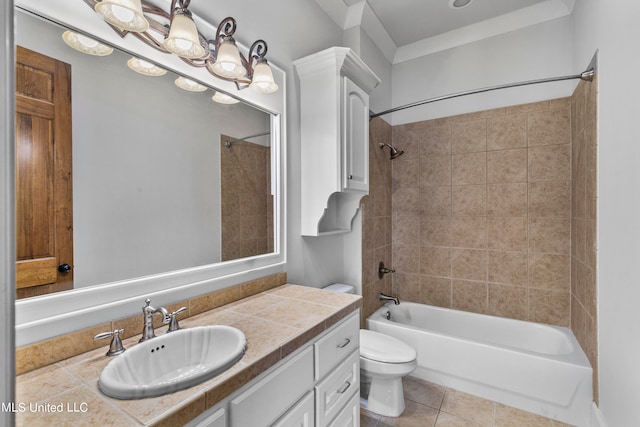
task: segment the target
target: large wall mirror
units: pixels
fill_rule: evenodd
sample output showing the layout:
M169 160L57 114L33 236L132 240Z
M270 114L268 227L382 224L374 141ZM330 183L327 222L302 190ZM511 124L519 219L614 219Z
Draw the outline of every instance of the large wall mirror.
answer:
M134 40L117 39L82 0L42 2L16 1L15 39L18 50L17 90L37 91L39 76L29 77L30 64L19 64L23 55L48 58L68 65L71 114L68 175L72 178L72 205L52 209L72 212L70 259L58 260L64 282L64 286L22 284L18 265L17 340L18 346L70 330L92 310L92 321L107 321L129 312L149 295L159 304L216 290L241 281L284 270L284 256L279 248L283 230L280 222L281 200L281 130L285 100L283 94L257 95L237 91L230 82L219 81L168 56L154 53ZM17 145L17 185L33 186L30 168L21 166L35 156L37 125L17 107L17 144L26 139L26 146ZM18 262L30 260L36 251L29 240L36 226L21 223L22 219L36 217L35 208L44 203L22 202L18 196ZM93 56L73 50L63 40L62 33L71 28L115 47L111 55ZM134 72L126 65L133 56L160 65L168 73L152 77ZM202 84L198 91L179 88L175 81L185 78ZM229 103L217 103L212 97L226 92L236 98ZM284 73L275 67L274 76L284 89ZM46 333L37 326L46 323L55 327Z

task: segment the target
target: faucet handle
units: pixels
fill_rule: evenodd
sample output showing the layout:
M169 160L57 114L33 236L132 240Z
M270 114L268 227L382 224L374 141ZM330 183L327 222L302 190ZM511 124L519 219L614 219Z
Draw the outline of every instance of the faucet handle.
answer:
M169 314L170 319L169 326L167 332L171 332L176 331L180 329L176 315L179 314L183 312L188 308L184 307L181 307L181 308Z
M114 356L122 353L126 350L123 345L120 336L124 331L124 329L116 329L113 331L100 333L94 336L94 340L106 339L107 338L112 337L111 344L110 342L109 351L105 354L108 356Z
M379 279L382 279L383 278L385 274L391 273L395 273L395 270L393 269L388 268L384 266L384 262L381 261L379 264L378 269L378 275Z

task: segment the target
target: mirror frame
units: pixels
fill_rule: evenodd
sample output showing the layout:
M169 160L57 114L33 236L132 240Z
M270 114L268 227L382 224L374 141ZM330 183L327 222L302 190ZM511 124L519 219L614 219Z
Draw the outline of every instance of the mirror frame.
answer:
M286 175L285 124L286 75L282 68L270 63L279 91L273 94L260 94L249 89L238 91L234 83L218 79L203 69L191 67L176 56L162 53L141 42L134 37L121 37L81 0L74 1L64 0L15 0L14 7L49 20L117 47L127 53L146 59L174 72L231 95L271 115L272 169L272 191L275 195L274 208L274 252L261 255L98 285L22 300L15 302L15 318L16 346L21 346L94 325L137 314L147 298L151 299L154 305L166 305L266 276L286 271L285 235L286 231L284 217L286 197L284 184ZM193 15L199 30L208 36L216 34L216 27ZM155 3L168 9L170 5L169 0L159 0ZM240 50L249 51L246 47L238 43ZM14 168L7 173L16 174Z

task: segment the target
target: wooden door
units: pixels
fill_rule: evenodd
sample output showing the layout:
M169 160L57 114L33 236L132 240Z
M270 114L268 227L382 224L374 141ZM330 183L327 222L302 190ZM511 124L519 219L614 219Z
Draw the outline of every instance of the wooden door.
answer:
M16 213L17 262L16 266L17 298L41 295L73 288L73 262L71 120L71 65L18 46L16 54Z

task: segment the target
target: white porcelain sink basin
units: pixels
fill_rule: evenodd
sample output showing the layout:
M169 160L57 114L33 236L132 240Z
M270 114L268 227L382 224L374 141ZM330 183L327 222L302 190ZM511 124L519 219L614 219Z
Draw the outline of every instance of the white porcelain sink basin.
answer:
M120 399L137 399L158 396L184 389L201 383L227 370L242 358L247 345L246 336L239 330L230 326L216 325L189 328L165 334L139 344L116 357L103 370L98 380L99 389L108 396Z

